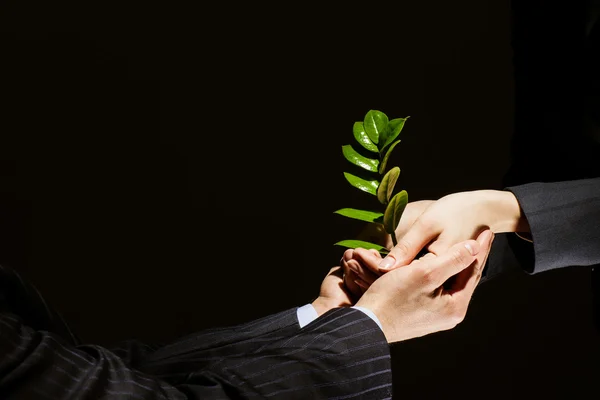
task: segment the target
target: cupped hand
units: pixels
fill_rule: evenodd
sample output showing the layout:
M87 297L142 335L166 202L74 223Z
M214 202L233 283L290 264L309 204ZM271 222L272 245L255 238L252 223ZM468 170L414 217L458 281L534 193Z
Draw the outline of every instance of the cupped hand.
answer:
M386 338L390 343L426 335L434 332L451 329L464 319L473 293L479 281L493 241L493 233L489 230L485 230L474 240L463 241L450 247L447 251L439 254L430 253L402 268L397 268L386 273L373 282L356 304L372 311L380 321ZM451 286L447 288L443 284L455 275Z
M378 268L378 264L381 262L382 258L379 252L375 250L369 250L362 248L346 249L340 262L344 272L344 283L347 289L351 294L356 301L383 272ZM406 234L414 223L428 207L436 202L433 200L419 200L407 204L398 225L396 232L396 237L400 238ZM382 224L374 224L367 224L357 239L381 245L390 250L393 246L393 242L391 236L385 232Z

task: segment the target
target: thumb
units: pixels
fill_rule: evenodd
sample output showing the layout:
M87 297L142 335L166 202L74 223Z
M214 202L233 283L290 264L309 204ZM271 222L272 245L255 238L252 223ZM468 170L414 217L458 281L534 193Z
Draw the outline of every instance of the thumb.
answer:
M420 251L440 233L432 224L424 224L421 218L418 218L406 233L390 251L388 255L379 263L379 268L381 272L386 272L392 269L410 264Z

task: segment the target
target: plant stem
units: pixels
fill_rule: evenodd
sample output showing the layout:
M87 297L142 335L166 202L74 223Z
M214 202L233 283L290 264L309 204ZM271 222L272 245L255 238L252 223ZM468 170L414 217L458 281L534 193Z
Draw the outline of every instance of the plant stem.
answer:
M397 244L397 239L395 233L393 234L391 234L392 241L394 248Z

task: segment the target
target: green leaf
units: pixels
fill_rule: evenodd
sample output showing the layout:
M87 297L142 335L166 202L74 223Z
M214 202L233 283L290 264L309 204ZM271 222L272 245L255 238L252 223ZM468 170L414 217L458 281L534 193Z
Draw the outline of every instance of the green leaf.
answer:
M407 116L406 118L397 118L389 121L388 127L390 132L386 139L384 144L381 149L383 149L391 143L398 137L404 126L406 120L411 117Z
M379 151L377 147L369 138L364 128L363 122L355 122L353 128L353 132L354 136L358 143L362 145L366 149L373 152L377 152Z
M387 127L389 121L387 115L380 111L374 110L370 110L366 115L364 121L364 127L367 134L370 139L374 144L378 144L379 142L380 133L384 131Z
M364 156L360 154L353 149L351 145L343 145L342 149L344 157L350 162L366 170L373 172L377 172L378 170L379 160L375 159L371 159Z
M379 135L379 142L378 144L379 148L383 148L383 146L386 142L391 132L390 130L389 123L385 128L385 129L380 132Z
M377 193L378 200L383 204L387 204L389 201L393 192L395 185L400 174L400 167L394 167L387 172L384 176L378 188Z
M379 222L380 219L384 214L380 212L376 212L349 208L345 208L333 212L346 217L357 219L368 222Z
M395 148L397 144L401 142L401 140L398 140L391 144L381 162L379 165L379 173L382 174L385 170L386 165L393 149Z
M406 191L402 189L402 191L396 194L390 201L385 211L384 215L383 224L386 232L390 234L394 234L400 220L402 214L408 202L408 196Z
M355 249L355 248L374 249L378 251L383 254L387 254L389 251L385 247L372 243L364 241L358 240L344 240L333 244L335 245Z
M376 195L376 193L379 183L377 180L366 180L346 172L344 172L344 175L348 181L351 185L357 188L373 195Z

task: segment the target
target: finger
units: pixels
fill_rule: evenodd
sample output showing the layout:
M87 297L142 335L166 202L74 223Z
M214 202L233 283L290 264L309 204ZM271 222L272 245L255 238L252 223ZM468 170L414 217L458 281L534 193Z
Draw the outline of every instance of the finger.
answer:
M342 258L340 262L351 260L353 257L353 255L354 249L348 249L344 251Z
M356 261L352 259L354 258L348 258L346 257L353 256L353 250L348 251L348 249L344 254L344 255L340 261L341 266L343 270L343 273L348 273L351 269L349 265L350 260L351 261Z
M404 236L398 242L386 257L379 263L379 269L383 272L387 272L391 269L410 264L419 252L424 247L440 234L439 230L434 225L423 222L423 218L418 218Z
M380 254L376 250L372 250L374 251L358 248L354 251L353 256L354 260L356 260L371 273L376 277L380 276L381 273L378 267L379 263L382 259Z
M375 273L364 267L359 260L354 259L347 262L347 267L353 271L360 279L370 284L374 282L378 277ZM355 254L356 256L356 251Z
M436 257L435 253L430 252L425 254L417 260L421 261L425 261Z
M480 245L478 241L474 240L468 240L452 246L448 251L435 257L424 258L418 262L417 266L423 274L425 284L431 288L438 288L447 280L451 277L459 273L474 263L476 256L480 250Z
M436 238L433 242L429 244L427 248L429 252L436 254L441 254L445 252L454 244L461 240L466 239L466 237L464 237L452 240L447 238L443 238L441 234L440 236Z
M480 245L480 250L476 257L475 262L468 268L459 273L454 283L447 293L454 296L459 300L463 300L467 305L475 289L481 278L482 272L488 257L494 237L494 234L489 230L485 230L478 236L477 240Z
M359 278L352 270L348 270L350 271L344 273L343 282L346 288L354 298L356 301L364 293L360 286L358 286L356 282Z
M430 243L427 245L427 250L436 254L440 254L446 251L453 245L461 241L468 239L475 239L485 230L489 228L485 226L478 226L469 233L462 233L454 232L446 230L443 232Z
M371 251L376 258L377 256L380 260L382 258L380 252L378 250L374 249L370 249L369 251Z
M370 285L360 279L356 279L354 282L362 289L362 293L366 292L370 286Z

